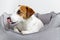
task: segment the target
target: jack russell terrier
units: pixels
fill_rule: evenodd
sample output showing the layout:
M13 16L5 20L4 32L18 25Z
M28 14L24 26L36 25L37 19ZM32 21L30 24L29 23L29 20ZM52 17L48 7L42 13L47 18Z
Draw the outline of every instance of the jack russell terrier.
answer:
M35 13L33 9L29 7L24 5L20 5L18 11L17 9L17 13L11 15L11 20L14 22L18 22L18 24L14 27L14 31L19 32L17 33L21 32L23 34L28 34L32 33L39 32L39 31L43 26L44 28L44 26L41 20L39 19L34 15Z

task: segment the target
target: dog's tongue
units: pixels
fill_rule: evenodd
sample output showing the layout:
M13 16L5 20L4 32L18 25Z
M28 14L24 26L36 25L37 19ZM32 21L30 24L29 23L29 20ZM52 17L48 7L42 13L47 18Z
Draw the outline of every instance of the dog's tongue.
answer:
M11 17L12 22L22 21L22 19L19 15L15 14L12 14Z

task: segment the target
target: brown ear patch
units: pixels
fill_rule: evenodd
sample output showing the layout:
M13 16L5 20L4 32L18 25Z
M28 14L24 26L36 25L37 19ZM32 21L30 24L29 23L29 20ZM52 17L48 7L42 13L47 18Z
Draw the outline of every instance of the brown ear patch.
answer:
M28 7L26 7L26 12L27 10L26 15L28 18L34 14L35 13L34 10Z

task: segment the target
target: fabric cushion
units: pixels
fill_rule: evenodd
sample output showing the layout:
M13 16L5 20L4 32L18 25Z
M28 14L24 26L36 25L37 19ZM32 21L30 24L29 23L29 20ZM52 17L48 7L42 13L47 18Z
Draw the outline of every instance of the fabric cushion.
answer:
M41 19L41 20L44 24L48 24L52 18L56 16L56 13L51 12L46 14L42 14L36 13L35 16L40 19Z

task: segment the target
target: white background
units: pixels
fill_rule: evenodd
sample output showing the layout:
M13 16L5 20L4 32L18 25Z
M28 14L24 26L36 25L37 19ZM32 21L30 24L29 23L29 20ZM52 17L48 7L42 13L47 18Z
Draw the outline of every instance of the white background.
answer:
M5 12L10 13L8 14L13 13L14 13L16 8L19 6L17 5L23 5L21 4L29 6L33 9L34 9L36 13L38 13L43 14L48 13L52 11L57 12L55 13L60 12L60 0L0 0L0 15L4 13Z

